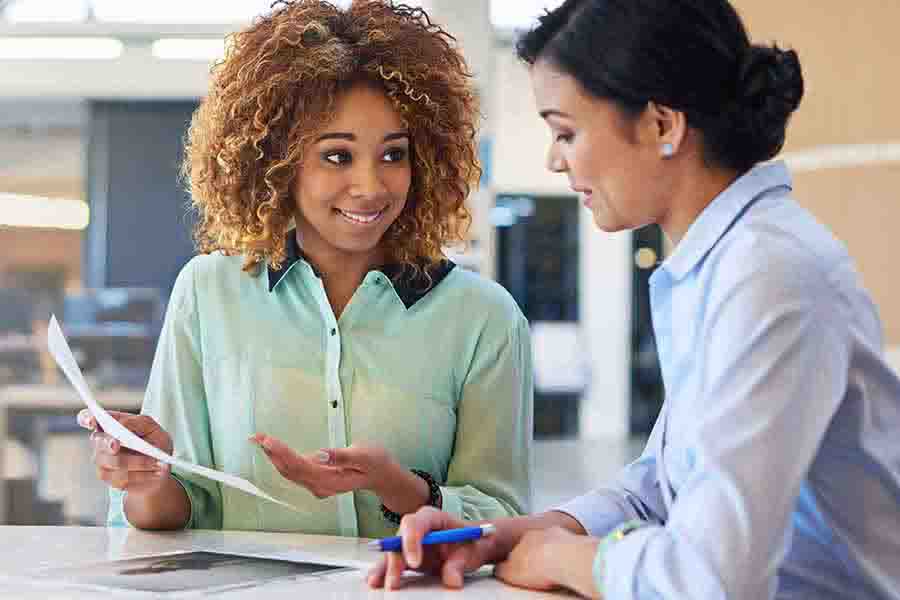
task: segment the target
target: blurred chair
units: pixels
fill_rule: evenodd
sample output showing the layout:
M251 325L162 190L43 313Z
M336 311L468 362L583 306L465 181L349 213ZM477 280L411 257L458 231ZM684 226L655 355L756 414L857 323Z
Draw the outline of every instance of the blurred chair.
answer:
M161 327L164 310L164 301L160 291L152 288L103 288L65 297L63 304L62 327L83 371L90 372L100 386L145 386Z
M32 338L32 303L29 295L25 290L9 288L0 288L0 384L25 383L32 381L39 373L39 356Z

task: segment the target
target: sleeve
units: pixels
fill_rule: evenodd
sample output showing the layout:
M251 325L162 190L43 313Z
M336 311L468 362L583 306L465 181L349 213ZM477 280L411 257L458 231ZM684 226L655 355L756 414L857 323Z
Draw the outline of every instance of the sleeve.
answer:
M839 294L817 268L786 268L773 256L754 272L741 276L709 300L708 318L704 318L698 395L684 399L689 413L679 407L679 419L670 421L670 432L685 441L682 458L688 466L665 525L644 527L612 545L594 563L604 565L593 573L602 594L611 599L661 598L754 600L773 597L777 588L777 570L785 555L791 532L791 514L803 481L845 392L849 362L849 346L846 321Z
M661 523L666 521L666 509L660 490L657 472L657 454L662 417L655 424L641 456L621 470L613 485L592 491L551 509L568 515L577 520L590 536L601 537L627 521L638 520L654 523Z
M457 427L453 453L449 465L446 485L441 488L444 510L465 520L478 520L526 514L530 509L532 496L533 379L532 366L532 351L527 321L516 308L516 321L500 340L489 340L486 333L479 339L474 358L466 376L457 410Z
M182 270L173 288L155 355L141 413L154 418L172 437L175 457L208 467L214 467L208 412L203 377L201 340L197 313L195 276L197 257ZM222 524L221 491L216 482L190 474L183 474L174 469L173 476L186 490L191 506L191 516L186 527L202 529L220 529ZM127 525L124 511L124 492L111 489L108 525Z

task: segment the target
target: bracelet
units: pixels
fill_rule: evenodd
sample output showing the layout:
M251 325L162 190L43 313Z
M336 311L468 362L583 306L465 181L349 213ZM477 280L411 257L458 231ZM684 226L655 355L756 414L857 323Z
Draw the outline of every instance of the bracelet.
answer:
M435 480L428 472L416 469L411 469L411 472L425 480L429 487L429 497L426 504L439 509L442 508L442 496L439 485ZM382 503L381 508L382 516L387 520L395 524L399 525L401 519L401 515L389 509Z
M650 523L639 519L635 519L626 522L621 525L602 538L597 548L596 556L593 567L594 578L597 591L605 595L606 591L606 563L605 556L610 546L622 540L628 534Z

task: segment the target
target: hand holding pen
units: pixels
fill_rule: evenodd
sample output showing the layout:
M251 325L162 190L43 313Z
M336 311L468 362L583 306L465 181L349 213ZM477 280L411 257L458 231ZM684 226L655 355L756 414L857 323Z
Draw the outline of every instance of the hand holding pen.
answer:
M446 586L452 588L462 588L464 574L503 558L504 537L496 525L474 525L431 507L425 507L416 512L403 517L397 538L403 550L388 552L368 574L367 583L374 588L398 589L402 584L402 574L407 568L440 576ZM451 539L471 536L475 539L463 542L441 542L442 537L436 534L448 535ZM398 542L388 541L388 547L395 547ZM372 546L382 547L384 542L380 540ZM451 531L462 529L466 532ZM429 542L424 541L430 535Z
M476 540L493 534L496 530L495 526L490 524L485 524L476 526L434 531L427 533L420 542L424 546L440 544L459 543ZM398 552L402 550L402 537L396 536L373 541L369 543L369 549L386 552Z

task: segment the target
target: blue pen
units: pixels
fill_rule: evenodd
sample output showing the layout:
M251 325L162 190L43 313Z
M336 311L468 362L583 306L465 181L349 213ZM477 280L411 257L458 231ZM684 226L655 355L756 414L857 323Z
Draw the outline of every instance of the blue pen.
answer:
M423 545L464 542L478 539L493 534L495 530L495 526L491 524L485 524L480 526L434 531L425 535L422 540ZM369 549L384 552L393 552L400 551L402 547L402 537L396 536L373 541L368 544Z

